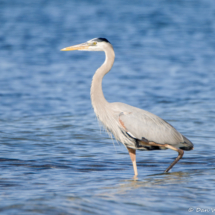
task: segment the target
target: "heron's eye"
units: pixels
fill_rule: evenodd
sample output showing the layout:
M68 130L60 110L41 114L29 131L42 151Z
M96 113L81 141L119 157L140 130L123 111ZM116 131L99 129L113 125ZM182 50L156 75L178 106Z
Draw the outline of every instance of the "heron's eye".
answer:
M94 42L91 44L95 46L97 43L98 42Z

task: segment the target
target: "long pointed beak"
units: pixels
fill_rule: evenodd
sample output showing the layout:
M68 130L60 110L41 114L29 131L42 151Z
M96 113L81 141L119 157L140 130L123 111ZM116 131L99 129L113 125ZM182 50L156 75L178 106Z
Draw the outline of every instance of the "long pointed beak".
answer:
M60 50L62 51L66 51L81 50L88 50L89 46L87 43L83 43L81 44L80 44L73 46L67 47Z

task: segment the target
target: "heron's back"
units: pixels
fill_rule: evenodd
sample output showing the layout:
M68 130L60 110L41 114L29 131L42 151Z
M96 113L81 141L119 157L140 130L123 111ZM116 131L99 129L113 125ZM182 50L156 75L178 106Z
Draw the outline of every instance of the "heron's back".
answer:
M111 108L115 114L116 119L117 117L122 126L124 130L129 136L128 139L130 144L130 140L131 136L134 140L140 140L145 139L151 142L162 144L168 144L173 146L179 148L186 150L190 150L194 147L191 141L190 141L176 130L174 127L164 120L157 116L149 112L129 105L122 103L111 103ZM147 149L147 146L145 150L153 150L153 147ZM125 135L121 133L117 135ZM120 139L118 136L116 139ZM124 142L126 146L127 144Z

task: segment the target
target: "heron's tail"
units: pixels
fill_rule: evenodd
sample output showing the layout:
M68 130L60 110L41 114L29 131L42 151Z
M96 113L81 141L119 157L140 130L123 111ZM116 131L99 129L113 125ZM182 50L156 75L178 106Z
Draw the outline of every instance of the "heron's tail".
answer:
M193 143L188 139L184 136L182 134L184 141L185 142L181 144L183 145L179 147L181 149L187 151L195 149L194 148Z

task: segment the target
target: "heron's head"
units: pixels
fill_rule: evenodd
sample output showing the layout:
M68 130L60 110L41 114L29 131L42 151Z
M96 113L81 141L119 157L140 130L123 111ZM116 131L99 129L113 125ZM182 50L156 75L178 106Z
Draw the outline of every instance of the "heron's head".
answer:
M68 47L61 49L61 51L71 51L75 50L86 51L104 51L104 50L107 45L110 45L110 43L107 39L103 38L95 38L93 39L88 41L84 43Z

